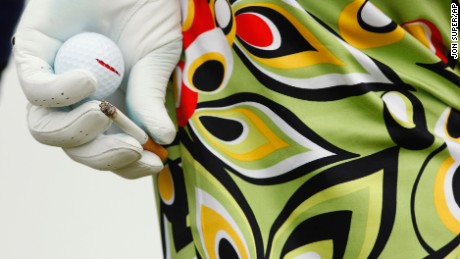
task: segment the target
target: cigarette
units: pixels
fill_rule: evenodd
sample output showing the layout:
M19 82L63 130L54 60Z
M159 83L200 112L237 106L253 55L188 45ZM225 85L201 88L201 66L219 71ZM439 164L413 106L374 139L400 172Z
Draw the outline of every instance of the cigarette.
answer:
M102 112L112 120L121 129L128 134L134 138L142 145L143 149L155 153L162 161L166 160L168 153L166 149L162 146L149 137L147 133L131 120L124 114L113 105L106 101L102 101L99 106Z

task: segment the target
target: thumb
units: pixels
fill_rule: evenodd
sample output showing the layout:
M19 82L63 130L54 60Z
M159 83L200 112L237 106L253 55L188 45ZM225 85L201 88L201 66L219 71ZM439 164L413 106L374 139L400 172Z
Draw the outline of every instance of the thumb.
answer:
M46 107L62 107L71 105L83 99L88 96L96 90L97 82L94 76L89 72L82 69L73 70L59 75L55 75L51 66L43 60L35 56L30 52L17 46L14 51L18 77L24 93L27 99L34 105Z
M48 107L61 107L73 104L81 100L96 90L97 83L95 77L87 71L81 70L77 70L59 75L55 75L52 66L56 54L65 39L64 37L58 38L47 29L40 27L38 22L35 18L31 21L23 17L13 39L13 51L18 77L26 97L33 105ZM24 17L29 18L34 18L32 11L28 5L29 14ZM38 8L36 5L32 7Z

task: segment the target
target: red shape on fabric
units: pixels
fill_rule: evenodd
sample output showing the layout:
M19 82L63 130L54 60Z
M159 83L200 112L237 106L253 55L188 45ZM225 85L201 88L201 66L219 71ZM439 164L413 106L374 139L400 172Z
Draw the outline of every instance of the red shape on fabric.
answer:
M430 40L436 50L436 54L443 62L447 64L448 63L448 59L446 56L445 52L445 48L441 33L438 29L434 24L427 20L422 19L417 21L425 23L430 29L432 34L432 35Z
M205 0L194 0L195 9L194 7L195 12L193 15L194 19L191 26L187 31L183 31L183 46L185 50L189 45L201 34L207 31L214 29L216 26L215 21L207 1Z
M190 89L185 85L183 79L181 82L181 89L180 96L178 96L179 100L180 100L179 105L176 109L177 121L179 127L185 127L188 121L192 116L196 109L198 100L198 93ZM178 68L183 71L185 65L182 61L178 63Z
M431 43L434 47L435 49L435 53L443 62L447 64L448 63L448 59L446 55L446 46L445 46L443 41L442 36L438 28L431 22L427 20L423 19L419 19L404 23L403 25L406 24L417 23L417 22L425 24L430 29L431 33L431 38L429 39Z
M266 47L271 45L274 41L274 37L271 29L269 25L260 17L254 14L248 13L243 13L245 14L240 14L235 17L236 21L236 32L239 37L246 42L254 46L261 47Z

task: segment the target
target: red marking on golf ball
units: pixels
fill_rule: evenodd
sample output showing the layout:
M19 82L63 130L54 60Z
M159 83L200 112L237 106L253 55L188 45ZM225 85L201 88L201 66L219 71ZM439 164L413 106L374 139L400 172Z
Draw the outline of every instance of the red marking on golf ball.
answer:
M114 68L111 66L107 64L102 60L98 59L95 60L102 66L114 73L118 75L119 76L121 76L119 72Z

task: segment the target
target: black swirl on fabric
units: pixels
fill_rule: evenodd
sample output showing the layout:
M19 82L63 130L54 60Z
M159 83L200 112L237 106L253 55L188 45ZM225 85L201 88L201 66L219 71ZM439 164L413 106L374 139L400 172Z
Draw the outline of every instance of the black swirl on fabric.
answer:
M225 67L220 61L216 60L207 60L198 67L193 74L193 85L198 89L205 92L211 92L217 90L221 85L223 81L225 72Z
M318 168L351 158L357 157L358 155L339 148L340 147L335 146L321 137L300 120L296 115L285 107L263 96L251 93L241 93L219 100L199 103L196 109L218 107L224 107L246 102L249 101L259 103L270 109L273 112L285 121L291 127L303 136L318 145L324 149L329 151L335 155L324 157L298 167L284 174L270 178L250 178L240 173L230 166L225 164L224 162L220 165L245 180L256 184L267 185L282 183L305 175ZM208 150L206 148L206 153L213 153ZM222 130L222 133L227 132L226 130ZM212 130L216 133L216 128ZM193 143L196 145L199 143ZM217 160L221 160L216 157Z
M271 251L274 238L277 232L283 225L296 208L306 200L314 195L334 186L355 180L375 173L383 170L383 191L381 219L377 238L372 250L367 258L378 258L385 246L391 233L394 224L396 212L396 194L399 147L393 147L368 156L357 159L328 169L313 177L298 188L286 204L272 225L269 235L267 251ZM271 257L268 253L267 258Z
M446 258L455 250L460 246L460 234L458 235L445 245L436 250L433 246L429 244L429 239L425 239L417 220L416 205L417 205L416 198L417 192L419 191L423 192L423 190L419 190L422 176L426 173L427 168L430 161L435 160L437 156L442 152L447 149L447 144L443 144L430 153L425 160L418 174L411 193L411 215L413 227L419 243L428 254L425 258L431 259ZM452 185L454 192L455 201L460 207L460 203L458 198L460 194L457 189L460 189L459 179L458 176L460 172L460 168L457 168L454 175L454 179Z
M253 240L256 248L256 258L264 258L263 255L263 241L261 232L254 213L244 195L239 188L226 169L225 164L221 161L200 142L198 137L192 131L188 131L184 128L179 128L178 135L182 143L190 153L194 160L198 162L220 182L225 186L227 190L231 195L243 212L247 221L249 222L253 236Z
M454 177L453 175L452 185L453 195L455 202L459 208L460 206L460 166L455 172Z
M315 101L333 101L361 95L371 92L376 92L394 90L413 90L413 87L403 82L392 69L376 60L373 60L386 77L394 83L382 83L378 82L374 83L361 83L353 85L339 85L318 89L312 89L295 87L281 81L279 81L260 71L244 54L241 50L234 46L234 50L240 59L262 85L274 91L288 96L304 100Z
M238 259L239 257L237 252L235 249L227 239L222 239L219 241L218 248L218 252L219 258L234 259Z
M238 139L243 133L243 127L240 122L233 120L226 119L217 117L207 116L201 116L199 119L204 127L214 136L224 141L232 141Z
M438 250L425 257L425 259L431 259L450 258L455 258L453 257L448 257L453 255L449 254L452 252L460 246L460 234L444 246L442 247Z
M447 132L449 136L455 139L460 137L460 111L459 111L455 109L451 109L447 120L447 124L446 126Z
M203 259L203 258L199 252L196 246L195 247L195 251L196 259Z
M344 257L351 224L352 211L336 211L317 215L303 222L293 230L282 250L281 258L285 258L286 254L300 247L317 241L330 240L334 243L333 250L333 259L340 259Z
M241 15L248 14L252 15L256 14L266 18L273 23L280 35L279 40L281 41L280 45L277 49L269 50L264 49L253 46L247 43L244 38L238 35L238 29L237 30L237 37L243 46L253 55L264 58L275 58L306 51L317 51L299 32L286 17L274 10L267 7L255 6L251 6L240 9L235 14L237 24L237 28L253 28L255 30L259 28L254 28L248 24L243 24L238 21L238 16ZM258 31L254 31L256 34Z
M422 235L417 222L415 204L416 206L416 195L422 175L426 168L429 162L437 155L442 151L446 149L446 144L443 144L443 145L439 147L428 155L421 168L418 174L415 182L411 192L411 215L413 227L418 240L422 247L429 253L434 253L434 251L432 247L424 240L423 235Z
M185 192L185 183L182 169L180 166L181 160L175 160L173 161L168 161L169 168L173 179L175 194L174 192L175 198L173 203L169 205L160 200L160 215L163 215L170 221L173 234L174 247L178 252L193 242L192 233L190 228L187 223L187 219L189 212L186 193ZM164 218L160 216L160 226L165 226ZM163 228L161 228L162 239L166 241L166 237ZM167 251L165 247L163 247L163 251ZM163 241L163 246L166 244Z
M371 32L380 33L387 33L392 31L396 29L398 25L394 22L393 21L388 24L384 26L378 27L373 26L365 22L365 20L363 18L362 12L368 2L367 0L360 8L357 15L357 19L360 26L361 27L366 30Z
M432 64L416 63L417 65L437 74L441 76L457 86L460 87L460 77L456 74L447 69L449 67L453 68L455 65L457 61L455 59L455 64L451 65L450 64L446 64L441 61L437 63Z
M399 124L394 118L391 114L386 104L384 106L384 112L383 117L389 134L396 145L412 150L419 150L424 149L432 145L435 139L433 135L428 130L426 121L424 108L421 102L412 94L408 91L398 91L402 94L408 98L412 105L413 111L413 119L415 126L414 128L406 128Z

